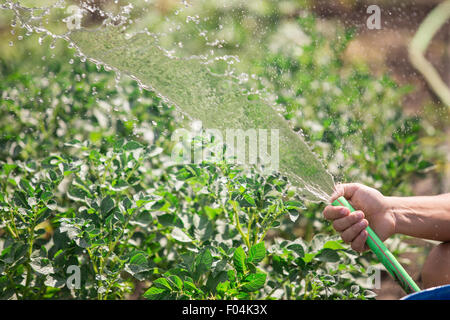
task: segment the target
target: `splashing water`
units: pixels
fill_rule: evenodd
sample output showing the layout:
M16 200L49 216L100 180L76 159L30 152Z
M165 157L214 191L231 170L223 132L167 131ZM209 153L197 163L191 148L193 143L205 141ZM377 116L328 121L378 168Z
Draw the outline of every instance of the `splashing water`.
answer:
M279 129L279 172L285 175L294 186L298 187L300 196L311 201L327 201L334 188L334 182L332 177L313 153L300 135L294 132L288 124L268 102L258 95L250 100L248 95L244 94L240 83L242 76L235 78L212 72L211 61L225 59L217 56L213 59L197 56L182 57L174 55L172 51L161 47L159 35L145 30L136 31L128 29L124 23L117 23L117 16L110 20L115 23L104 23L96 29L78 28L59 35L44 28L41 22L36 24L37 19L34 11L9 1L2 8L15 11L16 17L29 32L34 31L50 37L63 39L78 50L80 55L98 64L102 64L120 74L127 74L137 81L142 87L153 91L170 104L175 105L180 112L191 119L200 120L205 128L224 130L229 129L239 129L246 130L250 128ZM40 19L49 8L62 8L64 2L58 1L54 6L39 11ZM199 33L207 42L216 44L220 42L208 38L203 31ZM194 16L188 22L195 22L201 18ZM184 45L180 42L176 47L182 49ZM125 15L129 13L125 10Z

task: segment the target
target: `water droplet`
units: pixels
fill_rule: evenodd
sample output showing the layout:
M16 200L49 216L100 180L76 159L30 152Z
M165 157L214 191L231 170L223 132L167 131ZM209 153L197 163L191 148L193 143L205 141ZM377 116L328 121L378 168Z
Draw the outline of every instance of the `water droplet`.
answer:
M37 204L36 198L32 197L28 198L28 204L33 207L34 206Z

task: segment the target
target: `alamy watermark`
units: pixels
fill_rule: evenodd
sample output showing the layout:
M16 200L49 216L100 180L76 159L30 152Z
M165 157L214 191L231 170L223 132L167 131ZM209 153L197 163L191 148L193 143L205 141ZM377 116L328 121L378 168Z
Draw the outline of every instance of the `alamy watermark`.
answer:
M367 7L366 13L370 14L370 15L367 19L366 24L367 28L371 30L376 29L381 29L381 10L379 6L377 5L371 5Z
M176 129L170 138L175 144L172 150L171 159L175 164L197 164L203 162L218 162L225 161L229 163L244 165L261 165L264 170L271 171L277 171L279 166L279 129L263 129L259 128L237 129L230 128L222 130L216 129L203 129L201 122L195 122L192 127L192 130L182 129Z
M66 282L66 286L70 289L80 289L81 287L81 274L80 267L75 265L71 265L67 268L66 273L68 274L72 274L67 278Z
M64 282L63 278L56 277L56 278L51 277L47 279L45 283L47 286L54 287L62 287L66 286L69 290L76 289L80 289L81 287L81 270L79 266L75 265L69 265L67 268L65 274L66 272L67 277Z
M380 289L381 287L381 269L377 267L373 266L369 266L367 269L366 287L370 289Z

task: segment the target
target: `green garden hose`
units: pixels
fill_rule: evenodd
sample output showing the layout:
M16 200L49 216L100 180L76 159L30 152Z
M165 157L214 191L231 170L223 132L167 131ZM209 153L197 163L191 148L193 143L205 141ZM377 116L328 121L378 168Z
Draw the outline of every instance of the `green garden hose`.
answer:
M384 265L387 270L391 275L399 284L407 294L408 294L420 291L420 289L414 281L396 259L383 243L373 230L369 226L365 229L368 233L367 244L369 247L375 254L380 262ZM347 208L352 212L355 211L353 208L344 197L340 197L334 201L333 201L332 205L337 206L343 206Z

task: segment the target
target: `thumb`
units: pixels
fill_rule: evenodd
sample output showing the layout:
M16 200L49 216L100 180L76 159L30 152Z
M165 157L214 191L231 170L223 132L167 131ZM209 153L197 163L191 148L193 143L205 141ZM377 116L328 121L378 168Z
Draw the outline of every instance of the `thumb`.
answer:
M357 190L361 188L361 184L357 183L340 183L336 185L335 185L333 194L332 194L331 198L331 202L342 196L347 199L351 199L354 194Z

